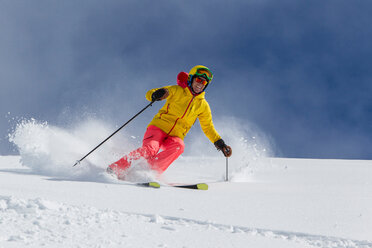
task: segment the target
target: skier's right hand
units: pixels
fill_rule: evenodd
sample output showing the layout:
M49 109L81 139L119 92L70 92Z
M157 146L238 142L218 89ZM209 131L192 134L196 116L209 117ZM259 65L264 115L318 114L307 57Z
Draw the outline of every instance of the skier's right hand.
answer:
M169 96L169 92L168 90L164 88L161 88L159 89L154 92L153 93L151 97L152 97L152 101L159 101L164 99Z

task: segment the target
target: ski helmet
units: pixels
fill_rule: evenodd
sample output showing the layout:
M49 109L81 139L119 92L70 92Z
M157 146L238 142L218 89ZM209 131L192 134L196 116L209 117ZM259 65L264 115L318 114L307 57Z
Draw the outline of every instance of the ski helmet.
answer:
M198 66L194 66L190 71L188 75L188 85L191 90L192 88L192 86L191 85L194 78L195 77L200 77L204 78L207 82L207 83L204 89L205 90L206 88L212 80L213 79L213 75L211 71L206 67L202 65L196 65Z

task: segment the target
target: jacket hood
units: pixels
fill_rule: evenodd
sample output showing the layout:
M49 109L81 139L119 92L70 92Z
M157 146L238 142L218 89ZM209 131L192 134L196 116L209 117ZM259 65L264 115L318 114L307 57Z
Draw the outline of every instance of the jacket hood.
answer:
M187 83L188 77L188 73L184 72L180 72L177 77L177 84L183 88L185 88L189 85Z

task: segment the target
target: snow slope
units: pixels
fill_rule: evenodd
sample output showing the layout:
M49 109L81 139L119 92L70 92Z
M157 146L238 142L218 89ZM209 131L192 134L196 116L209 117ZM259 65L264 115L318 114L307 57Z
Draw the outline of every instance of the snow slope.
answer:
M271 167L255 173L249 182L224 182L210 183L209 191L199 191L167 187L156 189L144 188L106 178L107 182L97 181L85 181L38 175L20 164L18 156L10 157L0 157L0 247L196 247L372 247L372 189L371 180L372 166L371 161L275 159L267 159ZM168 174L168 178L186 177L180 175L196 160L184 157ZM206 167L199 171L199 180L208 176Z
M322 247L372 247L372 161L296 159L273 158L269 156L267 143L259 133L240 129L238 125L228 125L234 129L221 129L235 151L229 162L231 180L224 183L225 159L214 150L210 151L199 140L191 147L197 147L202 153L193 150L194 157L182 156L160 177L156 177L145 168L140 160L131 173L133 181L157 180L164 185L159 189L137 187L134 183L118 181L103 173L107 164L135 146L125 135L114 138L76 167L72 167L74 162L110 133L107 125L94 121L89 121L83 125L66 129L31 120L20 123L9 138L16 145L20 156L0 156L0 247L183 247L260 247L291 248ZM166 183L188 183L209 182L209 191L201 191L169 187Z

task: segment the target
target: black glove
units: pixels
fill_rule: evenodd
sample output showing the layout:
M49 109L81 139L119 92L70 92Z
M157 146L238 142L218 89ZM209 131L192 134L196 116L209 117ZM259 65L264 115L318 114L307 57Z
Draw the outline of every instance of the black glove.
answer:
M152 97L152 101L159 101L165 98L166 97L164 97L167 92L167 90L163 88L161 88L159 89L154 92L153 93L151 97Z
M220 139L214 143L214 144L217 149L217 150L221 150L223 153L225 157L230 157L232 154L232 150L230 146L226 145L224 141L221 139Z

